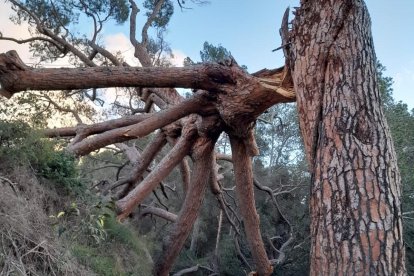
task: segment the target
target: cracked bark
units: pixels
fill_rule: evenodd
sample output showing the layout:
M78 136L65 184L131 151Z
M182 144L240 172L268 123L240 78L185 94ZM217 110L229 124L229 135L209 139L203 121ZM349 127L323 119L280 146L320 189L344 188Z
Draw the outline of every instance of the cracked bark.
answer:
M291 55L294 87L297 94L297 98L301 129L310 166L313 171L310 206L311 214L311 275L405 275L405 255L402 234L400 179L390 132L380 105L379 93L369 15L363 1L318 0L320 1L305 1L296 14L293 25Z

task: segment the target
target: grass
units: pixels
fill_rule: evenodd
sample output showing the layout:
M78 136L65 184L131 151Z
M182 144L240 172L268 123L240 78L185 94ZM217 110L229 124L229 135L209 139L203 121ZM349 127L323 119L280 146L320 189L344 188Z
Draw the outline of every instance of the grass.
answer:
M72 254L77 258L79 262L92 270L99 275L110 276L123 276L132 275L143 276L152 274L152 265L145 253L145 242L141 240L136 232L125 225L118 223L114 217L110 216L105 219L105 229L108 234L107 240L99 244L92 245L88 245L76 243L72 244Z

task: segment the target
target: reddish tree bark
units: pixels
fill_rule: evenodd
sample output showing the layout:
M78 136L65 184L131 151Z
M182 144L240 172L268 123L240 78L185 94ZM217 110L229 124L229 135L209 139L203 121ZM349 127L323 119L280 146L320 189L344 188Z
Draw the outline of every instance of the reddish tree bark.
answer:
M123 219L127 217L137 205L139 205L174 168L175 166L179 164L184 157L188 154L193 144L196 137L196 132L194 128L184 130L183 136L178 141L174 147L163 159L149 175L135 188L127 195L123 198L117 201L116 205L119 214L118 218Z
M248 154L246 144L246 138L242 139L238 137L230 136L230 140L231 144L236 186L236 194L238 199L240 211L243 218L244 226L248 243L251 250L256 269L259 275L269 275L272 273L273 269L268 259L264 246L260 231L260 226L259 217L256 210L254 195L253 176L251 158Z
M162 254L159 257L155 267L155 274L162 276L168 275L186 240L190 233L196 219L204 197L205 192L210 180L211 164L213 158L214 142L207 138L200 139L194 144L192 157L194 161L193 173L190 185L188 188L185 199L177 220L172 226L171 231L170 229L171 234L167 236L164 242Z
M163 132L159 132L154 138L146 147L142 153L140 159L135 163L137 164L132 164L133 168L129 174L126 179L121 179L113 184L109 189L109 191L121 185L128 184L122 191L119 195L119 198L125 197L135 186L135 185L139 180L147 169L155 157L165 144L166 140L165 134Z
M296 93L302 133L313 180L310 199L311 225L311 275L405 275L405 255L403 247L399 174L394 150L389 130L380 103L374 51L369 17L365 4L359 0L302 1L301 9L297 10L293 25L291 45L291 54L292 76Z

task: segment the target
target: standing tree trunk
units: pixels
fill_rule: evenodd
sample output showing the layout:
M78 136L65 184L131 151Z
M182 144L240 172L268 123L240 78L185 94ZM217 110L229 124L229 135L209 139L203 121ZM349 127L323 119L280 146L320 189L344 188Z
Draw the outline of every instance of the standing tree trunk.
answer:
M311 218L311 275L405 275L405 255L402 234L400 179L390 132L380 105L378 82L376 72L376 59L373 46L369 16L365 5L362 0L321 0L307 1L303 0L301 6L296 12L291 33L291 43L288 61L292 71L292 76L297 97L301 129L304 140L306 153L312 173L312 182L310 206Z

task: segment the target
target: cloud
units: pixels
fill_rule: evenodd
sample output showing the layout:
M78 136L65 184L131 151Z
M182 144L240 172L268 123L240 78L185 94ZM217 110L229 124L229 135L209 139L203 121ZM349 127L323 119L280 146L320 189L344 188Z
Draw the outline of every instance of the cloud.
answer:
M122 55L127 63L133 66L139 66L139 62L137 60L134 56L134 48L130 42L129 38L125 34L121 33L106 35L104 39L106 48L112 53L121 52ZM181 51L176 49L172 49L173 57L171 61L174 66L183 66L183 62L187 55Z
M134 48L129 39L125 34L121 33L115 33L117 34L106 35L104 39L106 48L109 51L114 54L119 51L122 55L127 63L133 66L138 66L139 64L138 60L134 57Z
M21 25L17 25L12 22L9 17L13 12L9 3L2 1L0 4L0 31L4 37L11 37L19 39L25 39L30 37L29 28L28 24L23 22ZM31 53L29 52L29 48L28 44L18 44L12 41L0 40L0 53L6 52L10 50L16 50L23 61L29 63L34 62Z
M173 65L178 67L182 67L183 65L184 60L187 56L186 54L179 50L173 49L172 52L173 56L174 56L172 60L171 61Z

